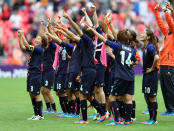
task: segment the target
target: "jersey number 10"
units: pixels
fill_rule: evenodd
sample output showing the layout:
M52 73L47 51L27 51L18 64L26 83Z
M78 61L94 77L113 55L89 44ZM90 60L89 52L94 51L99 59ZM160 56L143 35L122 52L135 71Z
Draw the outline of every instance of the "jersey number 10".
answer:
M132 53L129 53L129 54L126 60L125 59L125 51L121 51L120 53L121 57L121 61L122 65L128 64L126 65L130 66L132 63L131 59Z

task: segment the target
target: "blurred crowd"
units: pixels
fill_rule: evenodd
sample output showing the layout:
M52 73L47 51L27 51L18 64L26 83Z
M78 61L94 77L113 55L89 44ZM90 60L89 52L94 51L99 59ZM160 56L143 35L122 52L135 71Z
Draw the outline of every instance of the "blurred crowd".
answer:
M101 0L1 0L0 3L0 65L26 65L26 56L27 56L25 52L20 50L18 43L17 36L17 29L23 29L29 43L32 44L34 43L34 39L38 33L41 19L46 20L47 17L57 17L62 15L64 11L68 12L76 23L79 23L83 15L80 9L83 7L85 7L90 17L92 16L92 12L90 10L90 6L95 3L100 21L106 13L111 10L113 14L113 18L112 21L114 25L118 30L122 28L127 27L134 30L139 34L144 31L145 27L150 27L160 39L164 39L157 25L154 15L154 8L157 2L160 2L160 0ZM139 50L141 54L141 42L138 46L138 50ZM63 17L62 20L64 23L68 23Z

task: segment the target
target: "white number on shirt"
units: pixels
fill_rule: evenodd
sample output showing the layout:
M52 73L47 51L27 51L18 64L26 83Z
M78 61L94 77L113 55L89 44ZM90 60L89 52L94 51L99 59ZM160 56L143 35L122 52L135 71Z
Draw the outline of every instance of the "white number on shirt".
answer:
M61 88L61 84L59 83L57 83L57 89L60 90Z
M33 86L31 86L31 92L33 92Z
M121 51L120 53L121 57L121 61L122 65L128 64L126 65L130 66L132 63L131 58L132 54L130 52L126 60L125 62L125 51Z
M48 81L46 79L45 84L45 86L48 86Z
M149 94L150 92L150 87L145 87L145 93Z
M83 91L83 85L80 86L80 91Z
M69 86L70 89L72 85L72 82L69 82L68 86Z

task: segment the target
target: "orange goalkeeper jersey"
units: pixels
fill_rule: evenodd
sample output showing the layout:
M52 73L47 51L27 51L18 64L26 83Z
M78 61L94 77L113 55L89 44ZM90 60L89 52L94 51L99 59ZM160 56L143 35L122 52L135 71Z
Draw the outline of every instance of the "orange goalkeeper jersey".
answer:
M165 12L165 16L167 23L168 24L165 24L161 17L159 12L157 11L156 10L155 15L158 25L165 37L164 41L163 42L163 47L158 51L160 51L159 54L160 59L159 61L159 65L161 65L174 66L174 22L172 18L168 12ZM173 15L174 17L174 14Z

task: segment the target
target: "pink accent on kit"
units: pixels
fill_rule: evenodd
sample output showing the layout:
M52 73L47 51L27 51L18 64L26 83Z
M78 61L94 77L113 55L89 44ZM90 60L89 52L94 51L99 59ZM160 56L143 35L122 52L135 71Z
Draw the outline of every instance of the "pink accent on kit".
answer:
M106 52L106 48L105 44L102 45L101 54L101 61L104 66L107 67L107 59Z
M58 55L60 47L58 44L57 46L55 54L55 57L53 65L53 67L56 71L57 62L58 58Z
M101 59L100 57L102 65L105 65L103 66L107 67L107 60L106 51L106 47L105 42L102 46L101 53ZM94 43L97 45L97 38L95 35L95 38ZM103 33L105 38L107 38L107 35ZM94 63L96 64L97 63L95 58ZM97 46L96 46L95 50L96 50Z

